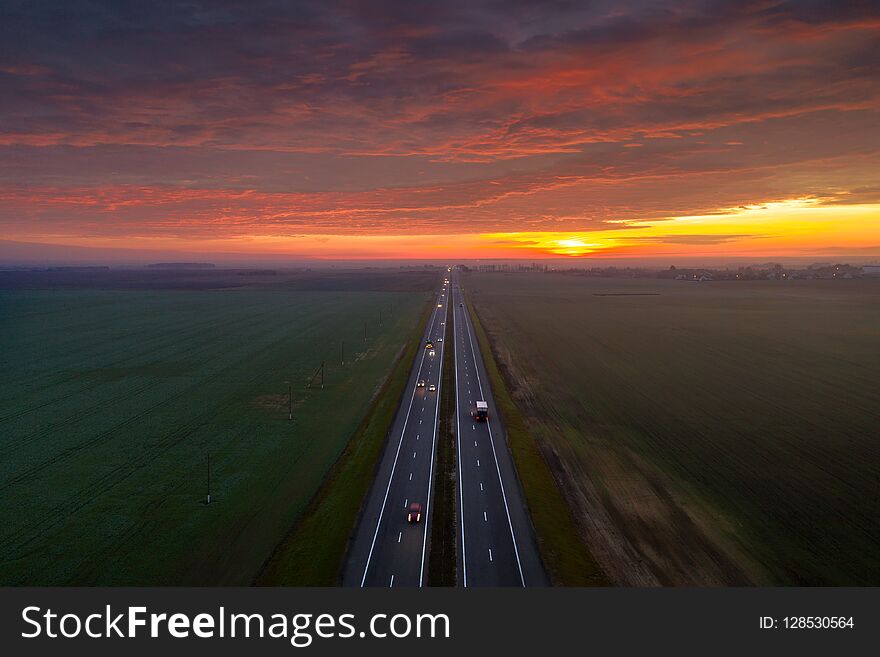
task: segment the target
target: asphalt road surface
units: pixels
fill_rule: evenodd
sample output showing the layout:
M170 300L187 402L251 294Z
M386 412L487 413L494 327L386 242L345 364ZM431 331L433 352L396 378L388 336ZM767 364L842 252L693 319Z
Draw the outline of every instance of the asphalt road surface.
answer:
M435 462L441 377L445 346L442 341L448 311L447 294L445 286L438 294L422 347L418 352L375 480L370 492L344 569L343 584L347 586L423 586L426 582L429 545L433 474ZM406 510L413 501L422 505L422 517L419 523L408 523ZM423 346L429 339L433 341L435 356ZM417 385L420 380L425 382L424 388ZM433 384L435 391L429 389Z
M441 380L444 356L455 358L456 403L455 414L457 469L456 495L457 577L460 586L542 586L548 584L504 432L497 414L486 370L458 282L458 275L453 272L437 297L424 339L433 341L435 356L423 347L417 354L375 479L368 496L344 569L343 584L347 586L422 586L426 584ZM489 420L478 422L471 415L477 400L488 402ZM446 320L454 321L454 349L449 354L443 341ZM408 523L407 510L413 501L422 505L421 522Z
M451 277L455 342L454 351L456 377L457 487L458 504L457 515L457 577L459 585L491 587L504 586L544 586L548 583L503 428L497 414L489 380L456 273ZM488 402L489 415L487 421L476 421L472 415L477 400Z

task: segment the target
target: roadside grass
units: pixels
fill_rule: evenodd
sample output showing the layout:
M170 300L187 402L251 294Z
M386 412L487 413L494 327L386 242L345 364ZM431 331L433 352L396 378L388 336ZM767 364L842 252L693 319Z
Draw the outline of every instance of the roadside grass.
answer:
M488 373L498 411L504 423L509 445L523 489L542 558L553 585L558 586L608 586L609 581L579 536L576 524L557 484L524 420L512 398L497 363L494 351L477 313L468 299L467 304Z
M454 424L452 420L455 410L454 344L453 325L447 321L444 340L446 345L452 345L452 353L445 356L442 377L438 435L437 458L434 479L434 498L432 505L431 547L428 574L428 586L456 586L456 533L455 529L456 458Z
M398 355L391 372L377 393L371 410L361 423L355 434L294 526L264 565L253 583L258 586L334 586L339 584L342 565L366 495L372 482L396 411L433 306L426 306L408 344Z

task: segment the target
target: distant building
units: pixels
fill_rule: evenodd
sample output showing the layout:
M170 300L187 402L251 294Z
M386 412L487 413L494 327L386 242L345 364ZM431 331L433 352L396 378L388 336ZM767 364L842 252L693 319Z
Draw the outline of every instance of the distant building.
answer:
M693 281L697 282L710 281L714 280L713 273L707 270L673 270L671 269L661 273L661 277L667 277L671 273L675 273L675 280Z
M862 268L862 275L870 277L880 277L880 265L864 265Z

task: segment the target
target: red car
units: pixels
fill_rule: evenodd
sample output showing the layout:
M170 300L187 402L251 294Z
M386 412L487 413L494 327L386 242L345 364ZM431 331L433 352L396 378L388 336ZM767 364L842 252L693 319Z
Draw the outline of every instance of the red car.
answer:
M420 522L422 509L421 504L415 502L409 505L407 516L407 522L412 523L416 523Z

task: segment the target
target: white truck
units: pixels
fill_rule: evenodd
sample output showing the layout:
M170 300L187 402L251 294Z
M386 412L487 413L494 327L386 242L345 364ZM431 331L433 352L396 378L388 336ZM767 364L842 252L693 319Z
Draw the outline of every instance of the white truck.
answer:
M488 419L488 406L487 402L481 400L475 402L475 408L472 414L476 421L483 421Z

